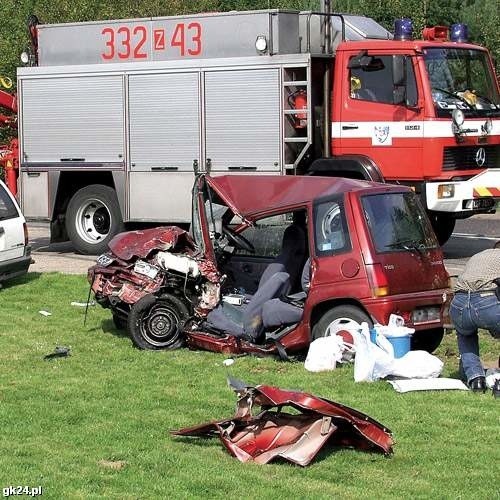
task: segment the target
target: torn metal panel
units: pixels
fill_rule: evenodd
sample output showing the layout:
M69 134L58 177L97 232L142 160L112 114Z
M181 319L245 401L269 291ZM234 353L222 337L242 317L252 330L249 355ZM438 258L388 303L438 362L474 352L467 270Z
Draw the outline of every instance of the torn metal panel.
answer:
M152 250L171 251L178 248L183 252L189 255L194 255L196 251L196 246L190 235L184 230L175 226L160 227L122 233L117 235L110 241L109 246L112 253L117 257L124 260L129 260L135 257L144 258L148 257Z
M209 436L218 435L224 445L231 455L243 462L251 461L262 464L281 458L302 466L308 465L327 442L338 447L351 447L361 450L379 452L390 455L393 451L393 441L391 431L375 420L363 413L338 403L314 396L303 392L283 390L276 387L261 385L254 387L233 380L232 385L238 395L236 415L232 418L182 429L172 433L178 436ZM283 411L288 406L300 412L299 414ZM254 416L252 409L257 405L263 410Z

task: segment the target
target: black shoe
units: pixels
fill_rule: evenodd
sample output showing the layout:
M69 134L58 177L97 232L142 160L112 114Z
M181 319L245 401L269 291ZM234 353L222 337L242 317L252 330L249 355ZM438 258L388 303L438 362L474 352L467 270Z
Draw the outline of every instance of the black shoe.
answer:
M497 379L494 384L492 389L492 393L495 398L496 398L500 397L500 379Z
M474 392L483 392L483 394L486 390L486 381L484 376L479 376L470 380L468 384L470 389Z

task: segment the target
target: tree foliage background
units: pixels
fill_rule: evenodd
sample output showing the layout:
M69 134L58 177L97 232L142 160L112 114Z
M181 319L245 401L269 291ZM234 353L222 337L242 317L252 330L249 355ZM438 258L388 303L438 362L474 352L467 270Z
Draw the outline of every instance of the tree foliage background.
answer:
M0 0L0 76L7 76L14 79L21 52L27 47L29 40L26 25L27 17L31 14L36 14L42 23L55 23L171 15L204 12L277 8L304 10L319 10L320 0L168 0L148 0L121 2L114 0ZM402 17L411 17L415 24L415 32L419 33L424 26L441 24L449 25L455 22L467 22L471 40L486 46L490 49L496 62L498 71L500 63L500 11L497 0L390 0L332 0L332 9L337 12L358 13L372 17L391 31L394 19Z

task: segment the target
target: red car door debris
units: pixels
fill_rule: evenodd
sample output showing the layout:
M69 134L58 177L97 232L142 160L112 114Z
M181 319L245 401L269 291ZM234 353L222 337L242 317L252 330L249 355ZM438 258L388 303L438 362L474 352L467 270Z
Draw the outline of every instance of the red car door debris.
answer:
M338 447L352 447L359 450L381 452L387 455L392 454L394 444L391 431L381 424L365 414L341 404L302 392L285 390L275 387L263 385L253 387L231 378L230 384L238 396L236 413L233 418L203 424L171 432L177 436L211 436L218 435L229 453L242 462L267 463L278 457L302 466L307 466L326 443ZM291 414L283 410L288 406L302 412ZM263 411L254 416L251 409L259 405Z

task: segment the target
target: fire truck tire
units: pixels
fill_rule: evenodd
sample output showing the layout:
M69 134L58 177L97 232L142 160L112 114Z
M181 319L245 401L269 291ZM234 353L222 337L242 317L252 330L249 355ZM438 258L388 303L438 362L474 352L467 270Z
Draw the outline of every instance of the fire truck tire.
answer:
M335 321L345 322L347 324L353 321L359 324L363 322L367 322L370 328L374 325L370 318L364 311L357 307L352 305L340 305L332 308L324 313L319 320L314 326L312 330L312 340L329 335L330 325Z
M175 296L166 293L159 298L150 293L142 298L132 306L128 317L127 330L135 346L141 349L149 350L174 349L181 347L184 343L185 338L182 329L186 321L189 317L189 311L185 304Z
M429 214L429 215L433 229L437 237L438 241L441 246L447 242L451 236L454 230L456 221L455 219L445 215L433 214Z
M97 255L107 251L109 242L115 235L124 230L124 226L118 201L114 189L104 185L97 184L87 186L76 192L69 202L66 214L66 227L68 235L74 246L76 251L82 254Z
M424 330L418 331L413 334L411 338L411 350L423 350L432 353L440 344L443 338L444 334L444 328L434 328L429 330Z

